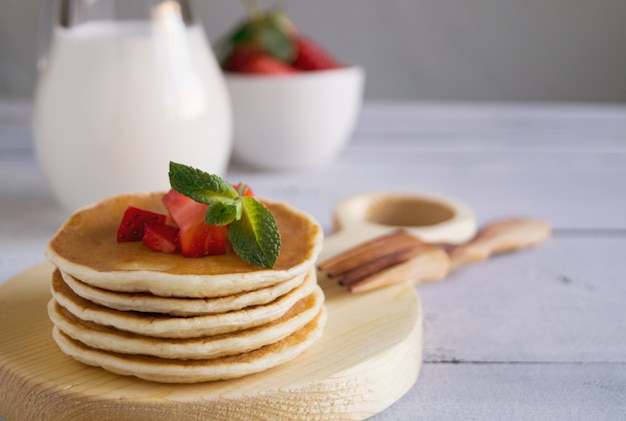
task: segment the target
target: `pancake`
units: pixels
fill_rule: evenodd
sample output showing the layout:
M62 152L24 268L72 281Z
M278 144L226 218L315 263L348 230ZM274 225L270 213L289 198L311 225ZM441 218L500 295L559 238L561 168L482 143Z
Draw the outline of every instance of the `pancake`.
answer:
M64 282L71 288L73 292L81 297L100 305L122 311L134 311L162 313L177 316L194 316L227 312L238 310L247 307L266 304L291 291L302 283L307 273L300 274L288 280L259 289L221 297L205 298L194 298L162 297L147 293L128 293L109 291L86 284L66 273L62 273Z
M89 322L82 321L57 303L54 299L50 300L48 307L48 313L54 325L67 335L90 347L120 353L146 355L174 359L207 359L247 352L278 341L294 333L313 319L319 312L323 302L323 294L317 286L312 293L300 300L280 318L267 324L253 328L226 334L187 339L154 338L127 332Z
M178 317L156 313L146 313L116 310L96 304L77 295L65 284L59 270L55 271L52 278L51 289L53 299L79 319L146 336L166 338L190 338L227 333L259 326L273 321L281 317L298 301L312 292L317 286L315 268L310 268L302 284L288 293L265 305L248 307L237 311L199 316L189 317Z
M166 214L162 199L164 193L115 196L79 210L66 221L48 244L45 255L57 267L52 277L48 314L53 324L53 337L61 351L79 361L125 375L132 375L148 380L171 383L189 383L234 378L262 371L295 358L321 337L326 318L323 292L317 284L315 262L322 246L323 232L318 223L307 214L280 203L263 201L275 218L281 234L281 251L273 268L265 269L246 263L230 249L225 255L186 259L182 255L155 252L143 246L140 242L118 243L116 233L123 215L128 206Z
M89 347L67 336L57 328L53 327L53 338L61 350L75 359L89 365L98 366L115 373L125 375L132 375L147 380L166 383L193 383L236 378L262 371L294 359L312 345L321 337L326 318L326 312L323 306L319 313L313 320L293 334L277 342L252 351L231 356L200 360L187 360L167 359L155 357L107 352Z
M180 255L155 252L146 248L139 242L117 243L116 232L125 210L129 205L162 213L167 213L161 199L164 192L138 195L122 195L109 198L80 210L70 216L51 240L46 250L46 256L58 268L87 284L111 291L128 292L146 292L165 297L190 297L203 298L225 296L258 289L287 280L304 273L314 264L322 245L323 233L318 223L310 216L285 204L263 201L275 217L280 231L282 244L280 254L273 269L263 269L246 263L230 249L225 255L196 258L185 258Z

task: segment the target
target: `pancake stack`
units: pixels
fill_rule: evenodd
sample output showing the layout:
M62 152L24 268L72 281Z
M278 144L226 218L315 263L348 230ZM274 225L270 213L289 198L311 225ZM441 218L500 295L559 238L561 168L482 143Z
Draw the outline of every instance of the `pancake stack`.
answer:
M124 375L131 375L151 381L174 383L191 383L236 378L265 370L298 357L321 336L326 318L323 293L317 283L314 265L321 247L323 235L320 226L308 215L284 204L263 201L275 217L282 237L281 253L272 269L263 269L246 263L230 250L226 255L190 258L148 250L139 242L117 243L115 234L127 206L166 213L161 201L162 193L140 195L125 195L113 197L78 211L66 221L48 245L46 256L56 266L51 283L52 298L47 307L53 326L53 337L61 350L78 361Z

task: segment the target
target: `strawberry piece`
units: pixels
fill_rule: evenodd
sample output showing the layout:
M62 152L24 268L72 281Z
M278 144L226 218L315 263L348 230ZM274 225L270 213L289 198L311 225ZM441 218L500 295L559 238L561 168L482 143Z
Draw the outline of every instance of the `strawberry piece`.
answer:
M161 225L145 225L144 229L145 231L142 240L142 244L147 248L165 253L175 253L178 248L178 228L163 224Z
M178 241L180 246L181 254L186 257L199 257L207 255L222 255L226 253L227 249L226 244L228 236L228 228L225 226L213 226L203 222L200 224L196 224L179 231Z
M204 216L206 211L207 205L196 202L192 199L170 188L169 192L164 195L162 200L175 224L182 228L190 224L190 221L195 221L201 217L204 221Z
M342 65L318 44L309 38L300 35L295 38L296 48L296 57L291 65L297 69L310 71L315 70L327 70L340 68Z
M166 219L166 215L161 214L129 206L124 213L123 217L117 232L117 241L122 242L141 241L144 235L145 230L145 226L163 225Z
M262 52L245 49L240 49L234 51L226 61L226 69L233 72L260 74L290 74L297 71L287 64L276 59Z
M238 191L241 196L255 197L255 195L252 189L247 185L243 183L238 183L240 184L233 184L232 187L236 190ZM239 187L243 185L243 195L242 192L239 192Z
M182 255L186 257L198 257L206 255L218 255L226 253L226 245L228 234L228 228L225 226L216 226L205 224L205 216L207 205L196 202L172 189L163 197L163 201L173 219L179 228L178 235L178 245Z

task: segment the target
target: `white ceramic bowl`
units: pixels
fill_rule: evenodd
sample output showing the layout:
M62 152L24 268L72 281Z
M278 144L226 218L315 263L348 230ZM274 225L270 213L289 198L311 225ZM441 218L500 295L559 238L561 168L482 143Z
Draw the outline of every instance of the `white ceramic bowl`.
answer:
M257 168L285 170L309 169L322 166L332 161L344 147L350 139L362 102L365 75L363 69L357 66L349 66L341 69L270 76L226 73L226 81L232 104L234 120L234 157L237 161Z

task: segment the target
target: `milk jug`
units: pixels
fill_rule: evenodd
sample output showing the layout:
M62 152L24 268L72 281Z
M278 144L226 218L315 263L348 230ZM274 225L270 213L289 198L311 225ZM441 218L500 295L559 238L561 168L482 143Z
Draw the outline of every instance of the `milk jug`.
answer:
M112 195L167 190L169 186L168 173L169 161L175 161L222 176L226 171L232 147L232 120L230 104L223 76L200 23L194 21L186 0L62 0L49 2L51 26L47 50L43 58L35 97L34 118L35 150L41 166L57 199L70 211Z

